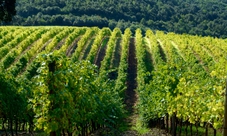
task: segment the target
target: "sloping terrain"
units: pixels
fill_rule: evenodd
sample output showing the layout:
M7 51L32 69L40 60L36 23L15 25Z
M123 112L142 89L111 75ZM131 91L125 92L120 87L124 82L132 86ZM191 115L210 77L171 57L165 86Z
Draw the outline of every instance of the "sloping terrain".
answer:
M165 33L161 31L155 31L147 30L144 37L141 30L137 29L133 34L130 29L126 29L123 34L119 28L115 28L113 31L108 28L100 29L96 27L0 27L1 30L0 35L0 69L1 73L11 77L22 83L25 79L31 80L37 74L37 70L40 66L36 65L37 57L39 54L50 53L56 50L67 55L70 61L76 62L82 60L88 60L99 67L100 76L105 76L110 79L113 86L112 90L121 97L122 101L125 105L124 109L129 113L127 117L124 121L128 124L130 131L126 131L125 136L128 133L138 134L131 128L136 128L139 121L142 126L155 127L159 127L167 130L172 129L174 124L179 127L192 125L197 128L200 127L205 131L210 125L216 130L222 127L224 96L223 98L227 68L226 52L227 52L226 40L217 38L186 35L181 35L173 33ZM87 134L91 131L89 127L91 125L97 128L109 128L106 126L100 126L91 121L91 123L86 124L83 131ZM0 118L5 122L3 124L17 126L18 124L8 122L4 114L0 114ZM29 115L23 122L19 122L21 126L32 122ZM178 120L170 125L170 116L172 121L174 117ZM24 130L24 127L12 127L18 130ZM118 128L121 124L115 124L114 127ZM21 94L21 90L28 88L21 88L18 94ZM27 99L32 94L27 93ZM202 122L207 125L200 126ZM2 130L6 129L3 125ZM165 133L163 130L159 132ZM19 123L15 120L15 123Z

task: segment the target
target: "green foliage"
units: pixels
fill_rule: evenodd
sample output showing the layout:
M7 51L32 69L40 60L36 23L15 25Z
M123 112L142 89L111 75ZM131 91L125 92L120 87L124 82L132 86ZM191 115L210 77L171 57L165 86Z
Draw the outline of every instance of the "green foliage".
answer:
M93 65L88 61L79 61L74 63L68 59L67 59L65 55L57 52L55 52L48 54L43 54L38 57L41 63L41 67L38 70L38 75L34 77L33 81L34 83L33 98L30 100L34 111L36 115L36 127L40 129L44 129L47 133L59 130L67 130L72 133L74 127L76 126L80 129L87 124L92 121L93 121L99 124L105 125L110 127L114 125L117 125L119 121L121 121L123 114L123 106L117 92L112 92L113 83L109 81L105 81L101 76L98 76L97 70L95 65ZM78 130L79 133L82 130Z
M143 91L145 86L144 85L146 82L146 78L148 74L149 76L149 72L146 71L148 70L145 63L145 54L146 56L145 49L145 45L143 41L143 37L141 29L137 29L136 32L135 36L136 44L135 42L136 46L136 56L138 65L137 66L137 77L138 89L137 87L138 92Z
M17 57L22 53L23 53L24 50L33 43L40 38L41 38L41 35L47 30L43 29L39 29L41 30L35 32L35 33L32 34L20 43L17 48L15 48L11 49L9 53L2 59L2 63L5 70L6 69L15 61L16 57Z
M128 27L123 35L118 27L112 31L108 28L100 29L97 27L0 27L0 47L0 73L0 117L4 120L11 121L15 123L20 122L28 123L31 130L34 125L32 120L34 120L36 128L50 132L55 131L60 134L63 130L82 134L82 131L92 125L97 126L116 127L121 123L124 113L122 101L127 84L129 52L129 46L133 40L135 41L137 65L137 78L136 76L138 99L137 109L140 116L137 128L143 130L143 125L147 124L150 120L173 114L184 121L188 121L193 124L203 124L204 122L210 124L215 128L221 128L223 123L223 116L224 92L227 66L226 54L227 48L226 43L226 39L221 39L209 37L193 36L185 34L181 35L172 33L165 33L162 31L146 31L146 36L143 36L141 28L135 31L135 37L131 37L132 33ZM100 70L93 64L100 55L104 55L101 64ZM115 66L114 69L110 69L113 64L113 57L119 57L119 66ZM116 72L117 79L110 79L108 74L113 71ZM100 54L99 49L106 49L104 54ZM88 56L84 62L81 56ZM119 52L119 56L115 55L117 49ZM88 49L88 44L93 46ZM150 52L150 56L146 54ZM117 47L118 42L120 47Z
M177 35L172 33L166 34L157 30L156 35L149 30L146 34L150 41L148 44L153 51L154 63L155 70L151 73L152 79L148 84L141 84L145 89L139 92L140 99L138 109L145 124L152 120L166 116L167 114L171 115L176 114L176 116L184 121L188 121L193 124L199 123L202 124L205 122L212 125L215 129L221 128L223 124L224 97L223 96L225 86L226 72L226 66L221 65L227 60L221 55L224 53L219 50L215 49L211 51L206 47L211 45L215 46L216 44L214 39L209 37L202 39L197 39L196 43L192 41L194 36L182 35ZM219 61L215 61L215 56L221 60ZM143 77L142 71L138 77ZM166 62L162 60L166 56ZM162 49L163 54L159 53ZM138 80L144 80L144 77ZM218 71L219 74L215 73Z
M91 50L88 55L86 59L87 60L91 61L89 62L94 62L95 58L95 57L97 54L99 47L100 49L101 43L105 37L110 36L111 32L112 31L108 28L104 28L102 29L101 29L96 37L94 42L93 43L92 48L91 46Z
M96 33L99 29L96 27L92 27L94 28L88 29L87 30L81 39L78 43L77 47L75 51L72 56L72 61L74 62L80 60L80 56L83 56L83 54L81 54L81 53L85 47L88 41L92 36L96 34Z
M129 28L127 29L126 29L122 37L122 41L121 46L122 46L121 55L120 63L118 69L118 76L116 82L115 88L114 89L118 92L119 92L122 97L126 89L126 85L125 84L127 80L127 71L128 65L127 61L128 57L129 41L132 33L131 32Z
M27 36L33 32L35 31L30 29L29 31L27 28L27 31L22 31L24 32L20 33L19 37L17 34L16 37L14 39L6 44L2 44L5 46L1 46L0 51L0 58L1 60L5 57L3 56L6 56L8 52L9 53L11 49L12 48L16 47L18 43L23 41Z
M6 0L0 0L0 22L5 21L3 22L7 22L12 21L13 16L16 15L15 4L16 4L16 0L10 0L4 1Z
M101 63L100 71L100 75L107 74L106 72L110 69L111 62L112 56L113 58L113 54L116 44L117 38L120 37L121 37L121 30L119 28L115 28L111 34L110 38L106 46L107 46L105 56Z
M87 0L86 1L80 0L76 1L72 0L63 1L35 0L18 0L16 6L17 12L17 16L15 16L11 24L16 25L26 25L24 26L33 25L41 25L82 26L86 26L90 27L97 26L100 28L107 27L113 29L118 26L122 31L129 27L134 32L138 27L144 32L148 29L159 30L178 33L187 33L195 35L208 35L218 37L227 38L227 32L224 30L227 26L226 16L227 12L226 7L227 2L222 0L204 1L198 0L170 0L172 1L160 0L156 1L152 0L136 0L132 1L118 0L105 0L101 1Z
M10 121L19 120L17 121L27 120L26 116L27 106L27 100L25 95L21 92L19 91L21 90L20 85L15 79L5 74L4 75L2 70L0 73L0 117L6 119L7 119Z

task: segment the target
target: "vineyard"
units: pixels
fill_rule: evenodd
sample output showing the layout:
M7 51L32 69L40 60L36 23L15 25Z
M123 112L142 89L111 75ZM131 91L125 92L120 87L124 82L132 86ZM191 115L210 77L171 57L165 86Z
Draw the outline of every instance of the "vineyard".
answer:
M165 33L161 31L157 31L147 30L144 35L139 28L134 32L127 28L124 32L117 28L113 30L106 28L100 29L96 27L0 27L0 125L0 134L8 134L12 135L21 132L27 132L32 133L40 130L51 135L76 135L83 136L88 135L102 128L118 128L125 119L127 112L136 112L143 126L150 127L159 127L165 129L174 135L182 133L177 131L177 128L190 127L191 132L185 133L192 133L192 125L196 128L196 133L198 133L198 127L204 128L204 134L208 135L210 128L214 129L214 135L223 128L224 112L224 94L226 85L227 65L227 39L221 39L210 37L193 36L185 34L181 35L172 33Z

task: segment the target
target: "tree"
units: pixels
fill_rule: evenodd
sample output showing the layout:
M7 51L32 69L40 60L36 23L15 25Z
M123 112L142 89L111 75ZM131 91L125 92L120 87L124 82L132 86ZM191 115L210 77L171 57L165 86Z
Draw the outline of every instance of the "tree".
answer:
M16 16L15 4L16 0L0 0L0 22L5 21L3 22L8 22L12 21L12 18L15 14Z

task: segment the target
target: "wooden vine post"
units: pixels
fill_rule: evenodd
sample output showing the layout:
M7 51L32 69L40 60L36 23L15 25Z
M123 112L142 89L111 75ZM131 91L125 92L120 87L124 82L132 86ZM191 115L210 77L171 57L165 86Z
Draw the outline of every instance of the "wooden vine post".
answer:
M227 136L227 78L226 80L226 85L225 98L224 111L224 131L223 136Z

